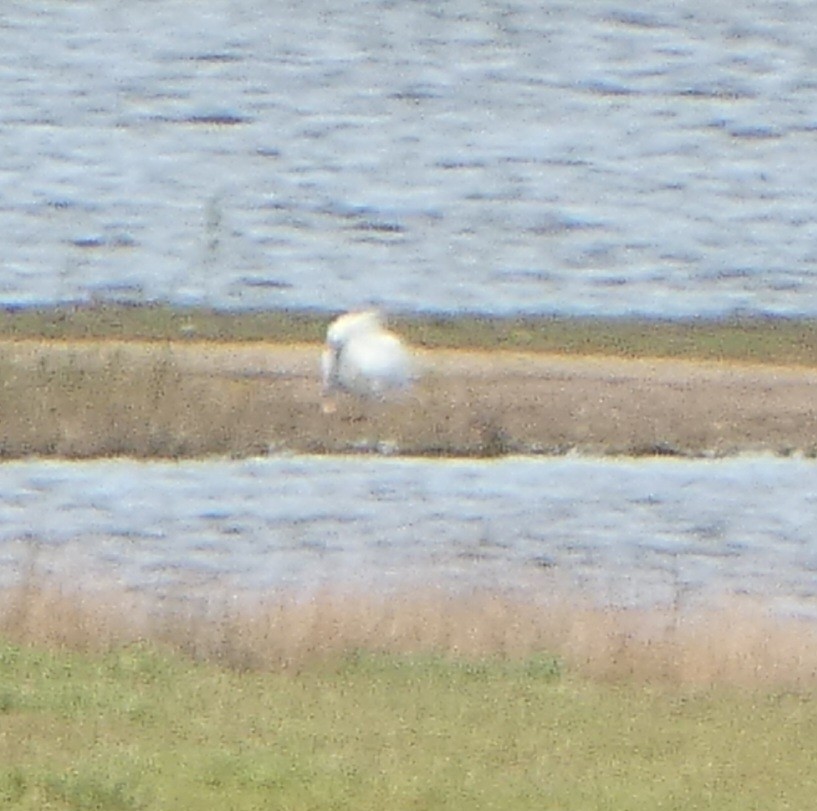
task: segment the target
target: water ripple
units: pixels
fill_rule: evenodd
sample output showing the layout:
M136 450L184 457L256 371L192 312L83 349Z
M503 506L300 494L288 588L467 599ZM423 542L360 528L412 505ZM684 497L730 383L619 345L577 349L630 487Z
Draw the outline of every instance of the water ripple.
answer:
M186 0L138 5L109 0L87 4L8 0L0 29L0 93L4 150L0 220L6 273L0 291L0 304L107 299L209 304L224 307L351 307L367 303L408 310L712 316L735 312L817 314L817 260L807 224L817 201L817 162L809 159L816 122L812 101L817 53L809 38L817 22L817 7L798 2L788 14L773 0L743 6L662 0L636 12L617 1L542 5L529 0L511 4L350 2L268 9L251 0L203 0L192 17Z
M432 583L546 594L558 584L579 588L604 605L648 606L672 604L681 592L691 604L703 604L729 594L749 594L790 610L813 614L817 592L813 574L817 561L817 501L810 486L816 469L813 461L749 458L713 461L552 459L505 459L491 462L353 458L288 458L170 463L123 460L76 463L27 461L0 465L0 555L5 585L14 582L34 559L40 568L71 584L91 588L110 581L157 595L211 593L213 588L266 593L285 586L309 590L329 584L387 591Z

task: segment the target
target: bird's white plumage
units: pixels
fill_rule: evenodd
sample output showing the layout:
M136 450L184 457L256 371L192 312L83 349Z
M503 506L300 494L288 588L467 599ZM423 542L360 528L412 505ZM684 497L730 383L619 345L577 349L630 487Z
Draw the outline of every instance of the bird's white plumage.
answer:
M326 347L321 358L324 395L332 395L338 392L346 392L362 398L382 398L392 393L407 390L411 384L411 361L407 349L396 335L385 328L378 313L371 311L344 314L333 322L327 330Z

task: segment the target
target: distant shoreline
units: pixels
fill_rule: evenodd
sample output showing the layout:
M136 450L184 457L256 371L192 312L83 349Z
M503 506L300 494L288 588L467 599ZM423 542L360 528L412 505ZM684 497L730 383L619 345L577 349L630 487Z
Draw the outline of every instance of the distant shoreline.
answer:
M665 358L726 361L817 367L817 319L762 317L678 320L545 316L498 317L467 314L387 315L390 325L410 343L424 349L504 350L579 355L601 355L622 358ZM135 305L104 303L47 307L25 307L0 309L0 339L84 340L248 342L260 341L284 344L321 342L332 314L306 310L257 310L233 311L199 307L178 307L162 304Z

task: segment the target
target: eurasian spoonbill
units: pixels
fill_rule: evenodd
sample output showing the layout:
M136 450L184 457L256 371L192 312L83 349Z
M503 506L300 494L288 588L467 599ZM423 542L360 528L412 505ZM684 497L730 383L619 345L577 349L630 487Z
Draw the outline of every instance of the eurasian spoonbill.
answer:
M391 394L407 390L411 386L412 373L409 353L400 338L385 328L379 314L373 311L352 312L341 316L331 323L327 331L325 348L321 359L324 396L331 396L338 392L345 392L367 400L384 398ZM324 411L328 413L336 410L332 401L324 403Z

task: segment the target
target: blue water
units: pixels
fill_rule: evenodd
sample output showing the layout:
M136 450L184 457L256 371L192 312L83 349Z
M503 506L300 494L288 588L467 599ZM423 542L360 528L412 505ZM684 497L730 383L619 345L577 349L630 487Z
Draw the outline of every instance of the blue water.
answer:
M635 7L617 0L541 4L532 0L420 2L314 0L268 3L257 0L5 0L0 15L0 236L0 304L107 299L211 304L222 307L313 307L333 310L373 303L391 310L719 316L728 313L817 314L817 249L812 222L817 205L817 43L817 4L763 0L744 4L658 0Z
M817 490L817 462L756 457L706 461L508 458L496 461L439 461L361 457L273 457L264 459L170 463L123 460L74 463L45 461L13 462L0 466L0 586L18 582L32 566L71 589L128 589L158 597L199 599L314 592L329 587L384 594L434 586L456 590L486 589L542 598L564 587L603 606L704 608L732 595L748 595L784 615L817 616Z

